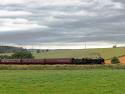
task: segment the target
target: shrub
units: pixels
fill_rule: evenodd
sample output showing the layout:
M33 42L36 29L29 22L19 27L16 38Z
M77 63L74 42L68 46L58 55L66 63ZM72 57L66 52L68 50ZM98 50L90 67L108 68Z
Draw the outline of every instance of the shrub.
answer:
M120 63L119 58L117 57L113 57L111 60L112 65L113 64L117 64Z

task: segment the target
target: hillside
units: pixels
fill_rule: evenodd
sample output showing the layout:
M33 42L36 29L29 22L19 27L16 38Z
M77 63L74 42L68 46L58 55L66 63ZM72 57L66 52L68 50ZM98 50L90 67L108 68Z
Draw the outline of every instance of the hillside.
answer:
M85 49L81 50L83 49L77 50L57 50L46 52L42 53L44 52L38 53L33 53L33 54L37 59L44 58L70 58L74 57L78 58L87 57L95 57L100 56L104 58L105 59L109 59L113 57L114 56L120 56L125 55L125 48L123 47L121 48L110 48L96 49Z
M22 51L26 49L24 49L19 47L7 46L0 46L0 53L12 53L18 51Z

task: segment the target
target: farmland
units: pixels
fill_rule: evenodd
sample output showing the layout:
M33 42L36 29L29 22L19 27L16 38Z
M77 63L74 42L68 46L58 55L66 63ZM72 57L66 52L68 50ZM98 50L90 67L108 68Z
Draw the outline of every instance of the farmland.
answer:
M40 71L32 70L1 70L0 73L0 94L124 94L125 90L125 75L124 70L120 69L121 70L115 69L114 70L108 69L92 69L88 70L38 70Z
M93 57L100 56L104 58L105 59L109 59L115 56L120 56L125 55L125 48L105 48L101 49L87 49L73 50L59 50L51 51L43 53L42 52L38 54L39 53L33 53L34 56L36 56L34 57L38 59L43 58L70 58L74 57L78 58L87 57Z
M115 56L119 56L117 57L124 55L125 55L125 48L123 47L119 48L108 48L94 49L84 49L70 50L54 50L46 52L39 52L41 53L32 52L34 57L37 59L50 58L71 58L75 57L76 58L91 57L95 57L100 56L104 58L105 59L110 59ZM13 54L11 53L2 53L4 54L0 54L1 55L9 55L9 56Z

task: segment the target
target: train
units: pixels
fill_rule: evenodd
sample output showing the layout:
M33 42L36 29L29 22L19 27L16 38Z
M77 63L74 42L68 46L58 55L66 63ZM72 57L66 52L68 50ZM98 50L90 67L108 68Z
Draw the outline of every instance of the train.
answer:
M105 62L103 58L99 57L101 58L84 58L80 59L76 58L59 58L45 59L0 59L0 64L4 64L6 65L10 64L9 65L13 64L20 65L48 65L63 64L104 64L104 62Z

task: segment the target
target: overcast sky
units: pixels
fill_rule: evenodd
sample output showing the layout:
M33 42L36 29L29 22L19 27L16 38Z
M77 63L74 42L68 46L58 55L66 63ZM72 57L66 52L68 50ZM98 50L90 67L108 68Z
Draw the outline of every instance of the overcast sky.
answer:
M120 43L124 44L125 40L125 0L0 0L0 42L3 43L12 44L33 45L38 44L42 44L46 43L47 45L49 44L53 44L53 45L57 44L74 43L80 43L84 41L89 42L87 43L95 42Z

